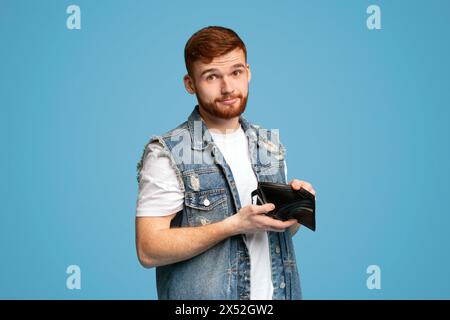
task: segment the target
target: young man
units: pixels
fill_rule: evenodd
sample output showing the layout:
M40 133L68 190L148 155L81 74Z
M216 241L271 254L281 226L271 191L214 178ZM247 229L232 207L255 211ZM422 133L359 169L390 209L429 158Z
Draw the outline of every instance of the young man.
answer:
M286 164L284 160L285 148L276 141L277 132L262 129L248 122L240 115L245 111L248 95L248 86L251 76L245 45L234 31L221 27L207 27L196 32L188 41L185 47L185 60L188 74L183 78L186 90L197 97L198 102L187 121L162 136L153 137L146 146L138 170L139 192L137 204L136 233L136 243L139 260L144 267L156 267L158 299L301 299L300 283L292 239L299 226L296 220L282 221L264 215L274 208L273 204L258 205L252 204L251 192L256 189L258 181L286 183ZM296 190L302 187L315 194L309 183L295 179L288 183Z

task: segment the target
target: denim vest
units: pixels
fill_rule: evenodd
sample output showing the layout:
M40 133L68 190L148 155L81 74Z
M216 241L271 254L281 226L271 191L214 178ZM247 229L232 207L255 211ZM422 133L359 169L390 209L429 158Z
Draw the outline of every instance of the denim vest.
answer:
M184 195L184 207L171 222L171 228L199 226L220 221L236 213L241 207L238 191L231 171L219 149L215 144L196 106L187 121L162 136L153 136L148 143L157 141L165 148L161 155L169 157ZM246 300L250 299L250 257L242 235L236 235L226 239L200 254L187 260L156 268L157 293L159 299L177 299L198 300L203 299ZM241 116L239 120L249 142L249 149L252 166L258 181L267 181L281 183L286 183L284 158L285 150L272 130L266 130L249 123ZM268 232L273 288L273 299L302 299L299 276L291 233L288 228L285 232ZM140 172L147 148L145 148L142 158L138 165L138 180L140 183Z

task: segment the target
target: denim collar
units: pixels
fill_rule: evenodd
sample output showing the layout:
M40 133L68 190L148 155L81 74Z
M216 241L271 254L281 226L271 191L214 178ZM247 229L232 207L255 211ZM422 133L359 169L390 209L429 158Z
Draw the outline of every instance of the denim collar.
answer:
M210 133L205 123L200 114L198 105L196 105L188 118L188 126L190 134L192 141L192 149L197 150L204 150L211 141L212 143L212 138ZM242 115L239 117L239 121L243 130L251 143L257 142L259 136L255 126L251 125ZM194 130L197 134L197 135L194 135ZM199 133L197 132L201 132L201 136Z

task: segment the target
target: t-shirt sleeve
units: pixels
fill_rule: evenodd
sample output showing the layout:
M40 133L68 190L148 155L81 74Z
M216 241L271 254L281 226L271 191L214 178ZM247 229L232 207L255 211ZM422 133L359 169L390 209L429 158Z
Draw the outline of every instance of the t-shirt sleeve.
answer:
M147 145L148 150L145 155L140 173L140 178L136 209L136 217L157 216L166 216L179 211L183 209L184 199L184 194L178 181L175 170L171 165L171 159L166 156L159 156L160 153L164 151L162 146L158 142L153 142Z

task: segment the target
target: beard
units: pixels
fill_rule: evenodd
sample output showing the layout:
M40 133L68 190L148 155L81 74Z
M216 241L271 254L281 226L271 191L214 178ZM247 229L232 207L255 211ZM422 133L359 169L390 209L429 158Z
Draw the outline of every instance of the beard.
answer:
M248 92L245 97L241 94L225 96L214 100L214 102L207 102L202 100L196 92L197 99L200 106L204 111L213 116L223 119L229 119L240 116L245 110L248 98ZM233 99L238 98L239 100L231 105L220 104L221 101L227 99Z

